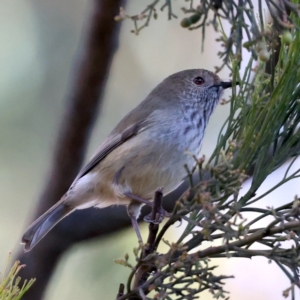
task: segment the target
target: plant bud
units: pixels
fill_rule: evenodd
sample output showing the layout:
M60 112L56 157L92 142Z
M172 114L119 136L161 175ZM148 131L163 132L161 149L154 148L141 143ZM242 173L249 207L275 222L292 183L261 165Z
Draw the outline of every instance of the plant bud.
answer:
M266 50L267 49L267 45L266 45L265 41L264 41L260 40L262 41L257 42L256 47L256 51L259 52L263 50Z
M252 45L253 46L255 42L253 41L248 41L244 43L243 45L244 49L245 47L248 51Z
M191 25L196 23L200 20L201 16L199 13L196 13L187 18L182 19L181 23L180 23L183 28L187 28L191 26Z
M183 28L187 28L192 24L190 20L190 18L186 18L182 19L182 20L180 24Z
M293 37L291 33L289 32L291 31L284 31L282 34L281 38L282 42L283 43L288 45L292 43L293 39Z
M200 20L201 16L200 14L196 13L197 14L193 14L193 15L189 17L191 24L195 24L196 23Z
M263 49L259 51L258 56L261 61L266 62L269 60L270 56L270 53L266 50L268 49Z
M114 17L114 20L117 21L122 21L123 20L122 16L118 15Z

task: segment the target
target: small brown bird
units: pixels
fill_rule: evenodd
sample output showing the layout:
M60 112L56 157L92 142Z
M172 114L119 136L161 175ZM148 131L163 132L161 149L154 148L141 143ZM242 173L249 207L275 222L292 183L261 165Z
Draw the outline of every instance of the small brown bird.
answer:
M224 89L232 86L232 82L222 82L217 75L209 71L201 69L194 69L178 72L168 77L162 82L134 109L123 118L111 133L88 163L82 169L65 195L52 207L34 222L30 226L22 237L25 251L29 251L60 221L75 210L93 207L101 208L113 205L127 205L128 213L139 239L142 240L137 221L141 207L145 204L152 205L151 201L155 191L159 187L163 187L165 195L177 188L186 176L185 164L191 169L195 163L194 158L186 153L187 151L198 156L200 151L203 138L208 121L214 109L222 96Z

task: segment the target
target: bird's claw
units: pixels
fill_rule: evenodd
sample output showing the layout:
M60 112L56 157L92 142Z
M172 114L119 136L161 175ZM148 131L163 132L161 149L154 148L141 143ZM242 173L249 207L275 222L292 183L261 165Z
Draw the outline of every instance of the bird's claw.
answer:
M144 217L144 221L148 223L159 224L163 221L164 217L170 217L171 215L162 208L161 208L159 212L156 215L155 219L153 219L152 214L152 213L149 214Z

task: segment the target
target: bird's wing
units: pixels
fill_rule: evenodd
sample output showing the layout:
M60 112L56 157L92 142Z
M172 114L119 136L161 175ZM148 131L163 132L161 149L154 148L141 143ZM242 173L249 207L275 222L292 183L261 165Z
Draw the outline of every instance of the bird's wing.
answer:
M103 143L100 147L97 152L91 159L81 170L74 181L71 187L77 182L77 180L85 175L90 171L102 160L110 153L115 149L122 144L127 140L135 136L139 133L147 128L149 124L149 120L145 120L143 121L135 124L128 127L120 133L112 137L107 139L107 141Z

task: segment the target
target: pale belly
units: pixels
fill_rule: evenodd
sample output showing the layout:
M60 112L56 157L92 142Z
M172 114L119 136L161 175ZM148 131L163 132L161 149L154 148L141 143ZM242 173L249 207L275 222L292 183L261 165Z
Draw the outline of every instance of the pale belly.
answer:
M103 207L122 204L127 206L132 200L123 194L129 192L134 195L150 201L153 199L155 191L158 187L162 187L164 196L177 188L188 174L184 165L187 165L190 171L196 163L189 150L185 141L179 140L171 137L167 140L157 141L154 143L147 135L147 140L142 141L142 137L139 136L139 144L135 138L128 141L113 151L95 168L89 173L78 180L73 189L74 201L82 203L79 208L84 208L92 206ZM191 147L198 152L201 145L194 140L195 144ZM196 155L199 153L192 153Z

